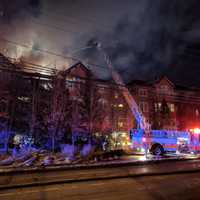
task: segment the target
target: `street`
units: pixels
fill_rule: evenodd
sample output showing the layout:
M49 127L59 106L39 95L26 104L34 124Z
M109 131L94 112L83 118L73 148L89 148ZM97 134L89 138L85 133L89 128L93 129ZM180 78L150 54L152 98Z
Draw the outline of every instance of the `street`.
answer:
M103 167L84 169L63 169L45 170L36 171L32 170L18 173L12 172L9 177L9 173L5 174L1 173L0 181L1 179L0 198L2 200L23 200L27 199L32 200L63 200L68 199L72 200L79 199L96 200L94 199L105 200L115 199L154 200L166 199L177 200L199 199L200 191L200 160L171 161L164 160L166 161L135 165L125 164L117 166Z
M0 200L27 200L25 199L33 200L69 200L67 199L74 200L80 199L95 200L114 200L121 199L126 200L130 199L139 200L169 200L167 199L176 200L186 200L190 199L195 200L199 199L200 191L199 189L200 185L200 173L194 173L190 174L169 175L157 176L149 176L133 178L124 178L107 180L103 180L71 183L50 185L44 186L35 187L31 187L1 191L0 194Z
M133 155L135 156L126 156L121 158L121 160L116 160L108 162L86 163L79 164L73 165L63 165L37 166L16 168L10 167L5 167L1 168L0 173L0 189L4 189L12 187L21 187L40 184L59 183L75 181L91 180L95 179L106 179L126 177L133 176L138 176L152 174L175 173L179 172L195 170L199 170L200 161L197 156L190 156L182 158L174 157L148 157L148 159L144 156L140 155L140 156Z

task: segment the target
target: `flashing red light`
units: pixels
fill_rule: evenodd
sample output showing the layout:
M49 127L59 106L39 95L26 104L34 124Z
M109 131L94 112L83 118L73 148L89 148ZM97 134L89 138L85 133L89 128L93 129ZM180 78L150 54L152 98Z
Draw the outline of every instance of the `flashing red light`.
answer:
M189 130L195 134L200 134L200 128L193 128L195 129L191 129Z
M196 134L200 134L200 129L198 128L194 128L193 132Z

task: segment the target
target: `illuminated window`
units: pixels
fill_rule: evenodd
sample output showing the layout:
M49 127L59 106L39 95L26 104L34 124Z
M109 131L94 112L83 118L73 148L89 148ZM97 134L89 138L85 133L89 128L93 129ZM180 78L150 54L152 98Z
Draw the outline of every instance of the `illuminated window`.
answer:
M171 104L169 105L170 109L171 112L175 112L175 105L173 104Z
M118 122L118 127L122 128L123 126L123 122Z
M195 112L196 117L199 117L199 113L200 114L198 109L196 109Z
M156 113L158 111L158 107L156 102L154 105L155 111Z
M161 84L160 89L164 92L168 91L168 86L166 85L162 85Z
M119 96L117 93L115 93L114 97L116 100Z
M30 100L30 98L28 97L20 96L22 97L18 97L18 100L25 102L29 102Z
M42 86L45 90L49 90L52 89L52 84L48 83L43 83Z
M123 104L119 104L118 106L119 108L123 108L125 106Z
M155 112L157 112L161 110L161 108L162 104L159 102L154 104L155 110Z
M159 102L154 104L155 110L155 112L157 112L161 110L161 105L163 105Z

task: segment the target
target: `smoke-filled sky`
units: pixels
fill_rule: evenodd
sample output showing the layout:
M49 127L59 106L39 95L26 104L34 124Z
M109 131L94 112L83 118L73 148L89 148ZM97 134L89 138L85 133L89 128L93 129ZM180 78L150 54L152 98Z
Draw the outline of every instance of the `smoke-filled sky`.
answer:
M189 85L200 86L199 78L200 74L200 11L200 0L194 0L185 1L181 0L55 0L0 0L0 51L6 55L13 58L20 59L50 67L54 67L62 69L70 66L77 61L53 55L51 54L58 54L67 57L74 57L81 60L92 69L95 74L102 78L108 78L109 74L104 60L102 56L95 48L83 50L92 41L99 41L111 58L114 66L123 75L124 81L129 81L133 79L141 79L148 80L164 74L168 75L174 82Z

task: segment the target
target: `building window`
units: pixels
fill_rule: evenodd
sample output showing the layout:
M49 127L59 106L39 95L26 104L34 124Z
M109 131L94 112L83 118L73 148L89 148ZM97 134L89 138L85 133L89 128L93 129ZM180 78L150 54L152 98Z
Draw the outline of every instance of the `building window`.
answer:
M101 97L98 101L103 105L101 106L105 106L107 103L106 99L102 98Z
M169 94L170 90L169 92L169 88L168 85L160 85L159 89L160 93L165 94Z
M170 105L169 103L169 107L171 112L175 112L175 105L171 103Z
M148 112L149 110L148 103L143 101L144 102L140 102L139 105L140 108L142 112Z
M199 117L200 113L198 109L196 109L195 112L196 117Z
M166 85L161 85L160 88L162 91L168 91L168 86Z
M73 88L73 84L75 84L71 81L67 81L67 86L70 90L71 89Z
M143 97L147 97L148 94L147 89L139 89L139 93L138 91L139 95L139 96Z
M155 112L161 111L161 106L162 106L161 102L156 103L154 104L155 110Z
M159 111L158 110L158 106L157 103L154 103L155 112Z
M118 122L118 127L121 128L122 128L124 124L122 123L124 122Z
M123 104L119 104L118 106L119 108L123 108L125 106Z
M172 119L170 122L170 126L172 126L172 128L175 124L175 123Z
M42 85L45 90L50 90L48 89L52 88L50 84L48 83L43 83Z
M161 110L162 104L160 101L158 104L158 109Z
M116 100L119 96L117 92L116 93L115 91L114 97Z
M18 101L19 100L23 102L30 102L30 98L28 97L20 96L22 97L18 97Z
M99 89L99 93L104 94L105 92L105 88L104 87L100 87Z

